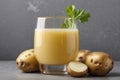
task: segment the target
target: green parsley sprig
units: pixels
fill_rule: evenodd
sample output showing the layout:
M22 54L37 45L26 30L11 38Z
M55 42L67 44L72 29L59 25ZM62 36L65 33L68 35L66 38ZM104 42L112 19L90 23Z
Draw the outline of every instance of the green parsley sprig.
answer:
M66 9L67 19L66 17L62 25L61 24L61 28L75 28L76 26L76 22L79 21L80 23L84 23L87 22L89 17L90 17L90 13L84 10L85 9L80 9L76 10L74 5L69 5L69 7L68 5Z

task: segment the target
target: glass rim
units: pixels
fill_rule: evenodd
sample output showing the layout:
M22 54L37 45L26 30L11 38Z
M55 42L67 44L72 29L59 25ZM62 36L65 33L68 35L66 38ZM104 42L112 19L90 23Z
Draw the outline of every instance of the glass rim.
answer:
M69 18L65 16L41 16L37 18L41 18L42 20L42 18L49 19L60 19Z

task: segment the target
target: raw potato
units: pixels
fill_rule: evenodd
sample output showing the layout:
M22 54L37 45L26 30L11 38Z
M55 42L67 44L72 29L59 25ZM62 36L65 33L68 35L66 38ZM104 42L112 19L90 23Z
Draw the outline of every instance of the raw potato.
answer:
M87 56L86 59L85 63L88 67L89 69L89 73L92 75L100 76L104 76L112 70L113 66L113 61L111 57L109 57L111 56L106 53L102 52L93 52Z
M39 71L39 68L38 63L36 59L34 54L34 50L32 49L28 49L30 50L26 50L24 51L17 57L16 62L18 68L25 72L32 72Z
M68 74L72 75L70 76L78 77L87 76L88 74L88 68L85 64L80 62L77 62L73 61L75 62L70 62L67 67L67 70Z
M91 51L89 50L80 50L75 60L76 61L83 62L84 63L87 55L91 53Z

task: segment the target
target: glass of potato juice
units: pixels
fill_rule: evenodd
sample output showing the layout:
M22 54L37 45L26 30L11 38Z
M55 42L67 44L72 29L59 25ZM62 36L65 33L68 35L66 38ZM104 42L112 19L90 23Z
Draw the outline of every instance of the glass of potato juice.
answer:
M66 28L61 28L61 24L62 24L65 18L66 17L38 17L37 24L37 26L35 30L34 37L34 44L35 56L37 60L39 63L39 67L41 72L45 74L64 74L68 73L66 71L66 66L70 61L74 61L75 58L78 52L79 45L78 30L77 28L72 29Z

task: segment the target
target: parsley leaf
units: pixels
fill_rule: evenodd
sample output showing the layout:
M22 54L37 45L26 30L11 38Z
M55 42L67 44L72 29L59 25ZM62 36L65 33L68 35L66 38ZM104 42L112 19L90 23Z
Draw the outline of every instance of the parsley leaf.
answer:
M82 9L80 9L76 10L74 5L69 5L69 7L68 5L66 9L67 19L66 17L62 25L61 24L61 28L75 28L76 26L77 21L81 22L79 23L83 23L87 22L89 17L90 17L90 13Z

